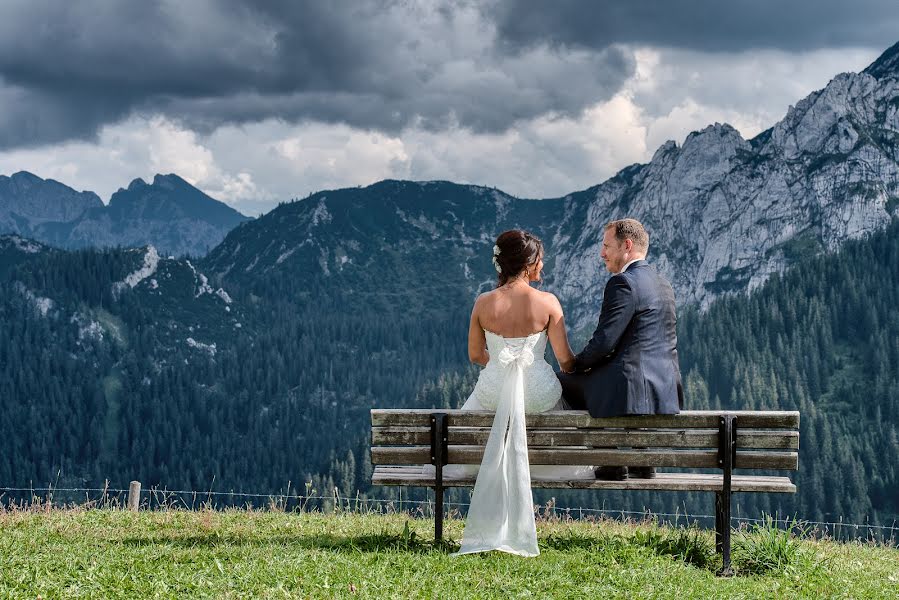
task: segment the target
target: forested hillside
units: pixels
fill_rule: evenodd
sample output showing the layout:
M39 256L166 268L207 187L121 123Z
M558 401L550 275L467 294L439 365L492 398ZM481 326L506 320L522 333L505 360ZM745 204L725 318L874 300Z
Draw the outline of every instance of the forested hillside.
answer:
M0 245L0 365L0 487L44 484L125 486L130 479L175 489L269 492L310 480L320 492L335 485L345 494L368 489L368 410L372 407L459 406L477 375L464 361L468 304L438 315L410 307L403 318L384 319L383 307L359 304L349 313L319 297L312 303L296 297L303 279L278 278L272 284L232 285L216 290L188 260L161 259L154 273L132 286L121 284L146 265L150 250L58 251L8 236ZM717 301L706 313L683 310L679 325L682 364L689 408L789 408L803 412L797 496L737 495L740 515L777 510L813 520L891 523L899 513L899 438L899 311L899 222L863 240L849 243L837 254L804 258L797 269L773 278L754 294ZM710 514L711 496L605 493L595 495L546 492L561 504Z
M786 275L773 277L764 288L752 296L727 299L714 304L706 314L685 313L679 327L688 402L691 408L789 409L802 411L800 472L796 479L799 491L793 503L784 503L804 518L832 521L842 516L854 523L899 521L899 220L863 241L848 243L839 254L809 259Z
M349 316L319 302L303 307L272 289L249 291L216 292L188 260L161 259L154 273L131 287L122 283L144 263L151 250L60 251L10 236L0 239L0 399L0 487L55 484L76 486L125 485L131 479L172 489L216 489L265 492L311 480L319 491L338 485L347 492L365 487L367 410L374 405L412 406L418 387L444 370L459 366L468 309L419 322L386 321L375 311Z
M805 258L794 270L773 278L754 294L718 300L705 314L693 309L682 311L679 322L679 349L686 390L687 409L784 409L801 411L800 471L792 476L798 487L796 496L751 494L736 496L740 514L756 516L763 510L817 521L892 524L899 519L899 220L889 227L860 241L847 243L838 254ZM712 514L712 495L659 493L540 491L542 501L554 496L563 505L702 514ZM473 384L475 375L470 369L429 382L423 393L426 404L458 407Z

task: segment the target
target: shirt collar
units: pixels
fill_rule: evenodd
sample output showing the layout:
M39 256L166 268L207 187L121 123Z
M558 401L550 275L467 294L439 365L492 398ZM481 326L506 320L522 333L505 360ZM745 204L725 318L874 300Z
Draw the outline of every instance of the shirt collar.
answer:
M646 259L640 258L636 259L634 259L626 263L618 274L624 273L630 266L636 262Z

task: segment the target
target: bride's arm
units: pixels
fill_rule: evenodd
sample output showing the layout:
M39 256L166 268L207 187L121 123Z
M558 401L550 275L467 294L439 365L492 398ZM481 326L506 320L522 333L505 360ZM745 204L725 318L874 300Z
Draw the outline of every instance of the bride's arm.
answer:
M468 340L468 352L470 361L485 367L489 359L489 355L486 349L486 339L484 331L479 320L481 297L479 296L474 305L471 316Z
M572 372L574 368L574 355L569 343L565 324L563 311L560 303L554 295L548 294L549 311L550 313L548 329L548 337L552 347L555 356L563 372Z

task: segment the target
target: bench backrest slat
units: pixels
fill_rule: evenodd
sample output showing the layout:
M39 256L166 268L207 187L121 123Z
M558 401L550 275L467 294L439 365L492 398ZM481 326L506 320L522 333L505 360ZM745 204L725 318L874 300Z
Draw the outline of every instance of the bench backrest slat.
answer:
M623 427L644 428L717 428L720 417L729 414L737 417L738 428L799 428L799 411L683 411L677 415L654 415L605 418L593 418L585 411L551 411L526 416L527 427L566 427L589 428ZM438 410L432 409L371 409L372 426L379 427L405 426L410 427L429 427L430 415L435 412L445 412L449 417L450 426L488 427L493 423L494 413L487 411Z
M528 452L531 465L587 465L704 468L715 468L719 467L717 450L673 450L565 449L532 449ZM798 452L737 451L735 465L736 469L755 469L794 470L798 468ZM419 446L399 447L382 447L372 447L372 463L376 465L421 465L430 463L430 447ZM448 457L449 464L480 464L484 450L483 446L449 446Z
M649 431L625 430L530 429L527 433L528 446L558 447L563 446L584 446L616 448L621 446L683 448L718 448L718 430L704 429L659 430ZM799 449L799 431L750 430L737 432L737 449ZM429 427L373 427L372 432L372 445L379 446L425 445L430 444L431 434ZM486 444L490 428L452 427L448 431L448 444L453 445L481 445Z

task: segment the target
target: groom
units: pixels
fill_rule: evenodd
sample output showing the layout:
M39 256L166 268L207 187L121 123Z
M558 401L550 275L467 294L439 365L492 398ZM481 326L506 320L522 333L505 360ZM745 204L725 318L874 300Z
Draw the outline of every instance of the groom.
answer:
M572 373L558 373L566 402L574 409L587 409L592 417L606 417L627 415L677 414L684 402L677 350L675 300L671 284L645 261L650 238L641 223L631 218L609 222L605 227L601 255L607 268L613 275L606 284L598 326L584 350L576 356ZM627 479L629 467L598 467L596 476L605 479ZM655 477L654 467L630 467L630 477Z

